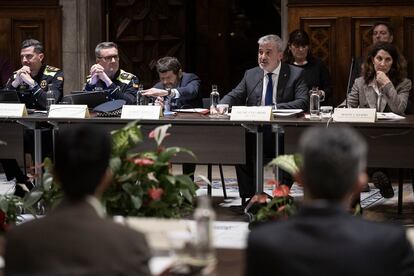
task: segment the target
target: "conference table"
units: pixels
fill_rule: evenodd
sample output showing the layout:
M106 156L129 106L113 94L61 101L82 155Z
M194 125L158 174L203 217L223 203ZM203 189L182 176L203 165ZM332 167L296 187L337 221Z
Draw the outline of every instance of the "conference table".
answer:
M195 113L177 113L176 115L162 117L158 120L139 120L144 136L157 126L167 124L172 125L169 131L171 135L165 141L165 146L179 146L193 151L197 158L195 159L188 155L178 155L171 161L175 163L222 164L232 165L245 163L246 159L245 152L245 131L255 132L256 136L257 161L256 172L256 189L258 193L263 191L263 164L262 160L263 152L263 126L271 125L274 131L284 134L284 153L296 153L298 149L298 139L307 128L314 126L325 127L344 124L350 125L363 135L368 144L368 167L410 169L414 167L414 115L408 115L405 119L393 121L389 120L381 120L374 123L337 123L326 119L315 121L307 119L302 114L295 117L276 117L272 120L266 121L233 121L228 118L212 118L207 115ZM48 118L43 114L36 114L25 117L19 118L5 118L0 121L1 132L0 141L5 135L9 143L7 147L0 147L0 158L9 157L14 153L20 153L23 148L18 146L22 141L22 126L33 129L35 133L35 164L41 164L41 135L39 134L40 126L48 123L57 131L61 128L80 123L99 125L109 131L123 127L126 123L132 121L118 118L98 117L83 119L55 118ZM139 144L137 150L155 150L155 143L145 138L143 143Z

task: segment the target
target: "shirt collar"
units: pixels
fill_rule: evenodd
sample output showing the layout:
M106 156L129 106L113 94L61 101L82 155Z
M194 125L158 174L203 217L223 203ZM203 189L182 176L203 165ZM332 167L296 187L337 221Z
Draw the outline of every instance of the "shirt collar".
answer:
M276 75L279 75L281 68L281 62L279 62L279 64L276 69L271 72L269 72L265 70L262 71L264 71L264 75L269 74L267 73L272 73Z
M98 215L99 217L104 218L106 215L105 209L104 208L98 199L94 196L87 196L86 198L86 202L91 205Z

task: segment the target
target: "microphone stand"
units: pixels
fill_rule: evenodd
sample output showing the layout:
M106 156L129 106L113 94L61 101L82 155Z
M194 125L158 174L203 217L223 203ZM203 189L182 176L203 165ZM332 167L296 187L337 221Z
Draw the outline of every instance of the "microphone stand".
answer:
M351 80L353 76L352 71L353 73L354 64L355 62L354 57L352 57L351 62L349 74L347 85L346 95L345 104L347 109L348 107L348 95L350 91Z

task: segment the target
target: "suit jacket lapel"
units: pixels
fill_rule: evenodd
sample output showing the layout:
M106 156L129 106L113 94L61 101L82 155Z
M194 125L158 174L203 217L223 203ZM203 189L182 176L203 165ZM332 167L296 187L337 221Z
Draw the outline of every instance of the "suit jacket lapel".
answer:
M283 94L284 89L289 78L290 74L289 66L286 64L282 63L281 66L280 73L278 78L277 89L277 95L276 99L278 103L281 99Z
M254 90L252 94L253 94L256 100L256 106L260 106L261 104L262 95L263 91L263 82L264 72L259 66L257 71L256 69L255 75L254 73L253 80Z
M368 105L371 108L377 108L378 94L377 94L372 86L367 86L367 89L365 94ZM381 102L380 109L379 109L381 113L384 110L387 103L386 100L383 95Z

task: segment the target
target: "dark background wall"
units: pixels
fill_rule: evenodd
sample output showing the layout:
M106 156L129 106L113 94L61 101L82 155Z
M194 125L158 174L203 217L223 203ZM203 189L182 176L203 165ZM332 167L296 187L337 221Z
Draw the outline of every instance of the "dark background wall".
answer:
M414 79L413 65L414 59L414 1L405 1L369 0L363 1L347 0L343 1L327 0L291 0L287 1L287 26L281 26L281 0L275 0L100 0L101 6L95 10L96 2L88 6L90 10L87 14L101 19L102 25L95 28L105 40L113 40L120 45L121 67L139 76L145 87L150 87L157 81L158 77L154 69L155 61L162 56L171 55L179 58L185 71L197 73L202 80L202 92L205 98L209 95L211 84L217 84L222 95L230 91L241 79L245 70L257 65L257 40L260 36L271 33L281 35L281 30L291 31L297 28L303 28L311 35L311 45L313 52L327 64L331 74L333 87L333 95L332 104L339 104L344 98L348 80L349 69L352 57L358 57L364 54L364 50L371 40L368 31L374 22L380 20L390 21L395 27L396 31L394 42L400 49L407 59L409 78ZM19 65L19 46L22 40L32 37L42 40L45 45L47 62L58 67L74 67L69 63L62 64L62 8L59 0L16 0L12 1L0 0L0 55L9 58L16 69ZM87 35L77 34L73 39L88 39L92 34ZM65 24L70 24L71 17L65 18Z

